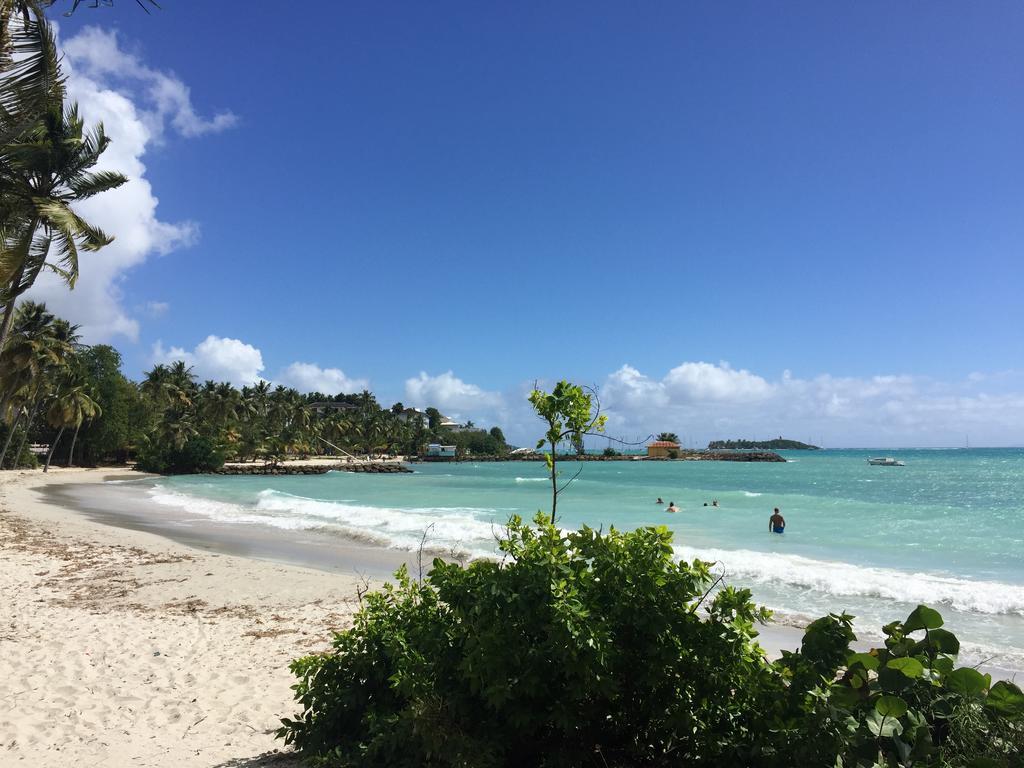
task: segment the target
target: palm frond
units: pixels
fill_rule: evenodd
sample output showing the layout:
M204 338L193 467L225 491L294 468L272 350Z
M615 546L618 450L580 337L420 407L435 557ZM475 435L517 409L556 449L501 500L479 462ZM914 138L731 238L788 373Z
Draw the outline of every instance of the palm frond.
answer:
M68 187L77 199L85 199L109 190L119 187L128 181L127 177L120 173L112 171L100 171L95 173L83 174L72 180L68 180Z

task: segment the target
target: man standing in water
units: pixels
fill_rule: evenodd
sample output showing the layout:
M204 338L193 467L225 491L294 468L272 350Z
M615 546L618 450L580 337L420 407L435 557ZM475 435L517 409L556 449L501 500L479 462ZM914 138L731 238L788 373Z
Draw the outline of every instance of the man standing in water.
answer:
M773 533L784 534L785 521L778 508L774 508L774 512L769 521L769 531Z

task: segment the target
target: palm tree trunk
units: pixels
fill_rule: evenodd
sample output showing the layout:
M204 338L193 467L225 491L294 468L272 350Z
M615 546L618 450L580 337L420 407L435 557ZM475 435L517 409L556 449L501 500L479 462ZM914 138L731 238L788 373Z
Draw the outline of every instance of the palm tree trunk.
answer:
M75 444L77 440L77 436L79 432L81 425L80 421L76 426L69 453L68 462L66 466L69 467L73 466L74 452Z
M50 448L47 457L43 472L46 473L50 465L53 454L60 439L65 429L66 428L62 426L59 431Z
M33 403L32 409L26 427L25 432L20 443L14 459L14 466L16 467L26 443L35 418L37 414L39 406L39 399L37 398Z
M18 414L10 425L8 434L3 447L2 451L0 451L0 469L2 469L5 457L14 434L21 418L21 413L19 409Z

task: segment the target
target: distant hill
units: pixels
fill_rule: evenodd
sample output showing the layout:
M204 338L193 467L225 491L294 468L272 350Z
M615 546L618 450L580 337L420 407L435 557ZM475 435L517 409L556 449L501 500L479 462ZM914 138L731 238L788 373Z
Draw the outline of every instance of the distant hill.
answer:
M723 440L713 441L708 444L708 449L712 450L719 449L728 449L733 450L744 449L767 450L819 450L820 447L793 440L784 439L780 438L764 441L738 440Z

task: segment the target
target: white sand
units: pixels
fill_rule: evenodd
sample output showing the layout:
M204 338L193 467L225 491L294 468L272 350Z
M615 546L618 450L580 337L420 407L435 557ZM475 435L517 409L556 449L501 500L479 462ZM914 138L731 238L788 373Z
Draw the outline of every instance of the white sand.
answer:
M328 649L331 630L346 626L357 603L358 578L193 550L148 533L106 526L42 500L36 489L44 484L99 482L126 470L57 470L45 475L39 472L0 472L0 765L51 766L287 766L298 764L272 736L280 717L294 714L288 662L296 656Z

